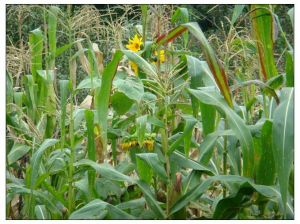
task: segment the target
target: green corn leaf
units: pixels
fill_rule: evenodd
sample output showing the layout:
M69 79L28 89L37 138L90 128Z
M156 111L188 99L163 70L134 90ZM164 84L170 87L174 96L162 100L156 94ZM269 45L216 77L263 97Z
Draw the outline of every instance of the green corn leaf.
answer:
M178 200L172 207L170 213L171 214L173 214L182 208L187 205L192 201L197 199L203 195L215 181L219 181L220 182L227 185L230 184L230 185L235 184L233 185L241 186L246 185L247 187L251 187L252 189L256 191L260 194L268 198L277 198L281 196L277 194L277 193L275 188L269 186L259 185L254 184L252 180L251 179L239 176L231 175L221 175L217 176L214 176L210 177L204 181L199 185L194 187L193 189L189 191L180 198Z
M203 165L198 162L191 159L187 158L181 153L178 151L176 151L172 153L170 157L170 161L171 161L175 163L180 167L193 169L194 170L203 171L209 174L213 174L215 172L213 172L207 167Z
M124 93L116 91L112 96L112 97L111 101L113 109L117 112L118 115L122 115L126 113L132 106L134 102L134 101L127 97Z
M37 219L41 220L45 220L50 219L50 215L48 211L47 210L45 205L36 205L35 208L35 214Z
M34 186L39 174L41 162L42 162L42 157L44 153L48 148L53 146L58 142L60 142L56 139L46 139L40 146L33 154L31 160L31 173L30 184L32 188Z
M182 142L183 141L187 141L187 138L191 139L191 132L192 132L194 127L197 122L197 120L191 116L184 116L185 122L185 126L182 135L173 142L170 146L168 150L168 154L170 155ZM190 141L188 141L184 147L185 149L186 156L187 156L189 151Z
M49 10L48 11L48 32L49 48L49 52L50 56L49 61L49 69L51 69L51 70L55 68L55 63L56 47L56 43L57 37L56 39L57 23L57 19L58 13L60 10L58 7L54 6L50 6Z
M121 173L108 164L102 163L104 164L99 164L93 161L87 159L83 159L75 163L74 164L75 167L79 167L88 166L94 169L98 173L102 176L110 180L121 181L126 181L131 183L134 182L134 179Z
M198 24L193 22L194 23L189 23L182 25L185 27L200 41L200 46L204 54L206 60L212 73L219 88L226 101L230 107L233 107L232 99L231 98L231 94L228 83L227 76L223 67L219 60L216 56L213 49L212 48L204 35L204 34Z
M61 148L64 148L65 138L65 129L67 116L66 115L67 100L70 88L70 84L69 80L60 80L59 83L60 87L61 101L60 100L61 106L61 116L60 120L61 136Z
M30 151L31 147L27 146L27 145L15 143L8 155L7 157L8 161L9 166L10 165L12 164L28 153Z
M103 72L101 85L100 89L97 89L96 93L95 102L95 106L97 113L98 121L100 128L100 132L102 143L104 154L107 150L107 122L108 112L109 102L112 84L113 79L116 73L118 65L123 55L124 54L120 51L116 51L112 60L106 67Z
M143 70L149 77L157 77L157 72L156 74L154 66L149 63L144 59L136 53L129 50L122 50L125 56L126 55L129 60L137 64L139 68Z
M221 95L220 95L215 91L210 91L204 88L201 90L196 90L188 89L189 92L202 102L211 105L213 105L223 113L225 114L230 128L235 134L241 143L243 155L243 176L253 177L254 167L253 168L254 153L253 142L250 130L245 123L235 111L228 106Z
M167 179L167 175L165 169L163 165L160 161L157 154L155 153L139 153L135 155L138 156L136 157L148 164L151 169L164 181L168 180Z
M43 35L42 31L38 28L30 32L29 37L29 43L31 54L31 71L33 78L34 82L36 82L37 70L42 70L42 65L43 41Z
M69 219L79 219L83 220L88 219L103 219L106 217L112 219L135 219L135 217L123 211L117 207L99 199L95 199L87 204L81 208L73 212L69 217Z
M187 8L178 7L172 16L171 21L173 23L179 22L182 23L188 23L189 21L189 13ZM188 32L185 32L181 35L183 35L184 45L185 48L187 48L188 40L189 40L189 36Z
M142 181L137 181L137 183L142 192L143 192L145 200L147 201L147 204L150 208L156 215L158 218L163 219L166 217L163 210L162 209L156 200L149 186L149 185Z
M293 165L294 145L294 89L295 88L289 87L282 89L281 94L281 102L275 110L273 117L273 126L272 130L274 157L276 165L276 169L278 174L278 178L282 200L284 207L284 211L286 211L286 205L288 194L288 186L290 173Z
M272 128L273 124L270 120L266 120L261 130L261 138L260 136L261 144L261 152L260 159L256 168L256 182L257 184L268 185L274 185L275 183L275 177L276 173L275 166L273 151L272 146L273 139L272 141Z
M137 155L139 154L136 154L136 164L139 177L139 179L145 182L150 185L152 180L153 175L153 171L148 163L147 163L139 157Z
M264 82L272 77L277 75L277 70L275 65L273 44L274 46L274 39L275 31L274 29L275 25L275 20L273 16L271 6L265 5L251 5L251 24L259 56L261 72Z
M215 85L212 74L209 71L209 69L206 63L194 57L187 55L186 56L188 69L191 77L191 81L190 88L195 89L199 87L207 86L211 86ZM194 117L198 118L199 106L200 106L201 113L201 117L204 135L207 135L215 130L215 121L216 111L214 107L200 102L192 95L191 96L191 100L193 109L193 113Z
M286 56L285 68L286 76L286 86L289 87L294 87L294 60L293 51L287 51Z

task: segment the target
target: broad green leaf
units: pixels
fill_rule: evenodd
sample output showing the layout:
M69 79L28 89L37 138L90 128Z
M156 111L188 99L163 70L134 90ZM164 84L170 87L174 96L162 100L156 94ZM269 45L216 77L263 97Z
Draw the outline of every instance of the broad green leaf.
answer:
M129 76L125 79L118 79L113 82L114 87L116 87L118 91L123 93L129 98L138 102L140 102L144 94L144 89L142 81L137 77L133 76Z
M9 166L10 165L12 164L28 153L30 151L31 147L27 146L27 145L15 143L8 155L7 157L8 161Z
M50 219L50 215L48 211L47 210L45 205L36 205L35 208L35 214L37 219L42 220L46 220Z
M124 93L116 91L112 96L112 97L111 101L113 109L117 112L118 115L122 115L126 113L132 106L134 102L134 101L127 97Z
M31 187L33 187L37 178L39 174L40 166L42 161L42 157L45 151L50 147L54 146L60 140L54 139L45 139L43 143L40 146L34 153L32 156L31 161L31 174L30 183Z
M103 72L101 85L100 89L97 89L95 99L95 106L97 113L98 121L100 128L100 132L104 154L107 150L107 121L108 113L109 101L111 92L112 82L117 70L118 65L121 59L122 59L123 53L120 51L116 51L112 60L106 67Z
M286 86L289 87L294 87L294 60L293 51L287 51L286 56L285 66L286 78Z
M140 153L135 155L140 159L147 163L156 174L164 181L168 180L167 179L167 175L165 169L163 165L160 161L157 154L155 153Z
M260 64L261 72L264 82L272 77L277 75L277 71L274 58L274 48L273 50L274 42L274 34L275 20L273 16L271 6L267 5L251 5L251 24L258 52Z
M219 60L216 56L213 49L212 48L204 35L204 34L201 29L197 23L193 22L194 23L189 23L182 25L185 27L200 41L200 46L203 52L210 69L220 90L226 101L230 107L233 107L232 99L231 98L231 94L228 83L227 76L223 67Z
M284 203L284 211L286 211L286 205L288 194L288 186L290 173L293 166L294 158L294 118L294 88L290 87L281 89L281 102L275 110L273 117L273 132L272 130L274 156L280 189L283 205Z
M99 164L93 161L87 159L83 159L75 163L74 164L75 167L80 166L88 166L94 169L98 173L102 176L108 179L118 181L126 181L131 183L134 182L134 179L121 173L108 164L102 163L104 164Z
M272 136L272 123L270 120L266 120L261 130L261 138L260 136L261 144L261 152L260 159L258 163L258 167L256 167L256 182L257 184L268 185L274 185L275 183L275 178L276 174L274 158L272 146L272 141L273 143Z
M158 218L162 219L166 218L166 216L164 212L156 200L152 192L151 191L150 187L145 182L141 181L137 181L137 183L139 187L143 193L145 198L147 202L147 204L150 208L156 215Z
M240 117L232 108L227 105L222 96L221 96L215 91L209 91L205 89L197 90L188 89L189 92L194 95L197 99L206 104L213 105L218 109L225 115L228 122L229 128L234 132L236 136L239 140L242 147L243 157L243 176L253 177L254 168L253 164L254 156L254 151L252 138L250 130L245 123Z

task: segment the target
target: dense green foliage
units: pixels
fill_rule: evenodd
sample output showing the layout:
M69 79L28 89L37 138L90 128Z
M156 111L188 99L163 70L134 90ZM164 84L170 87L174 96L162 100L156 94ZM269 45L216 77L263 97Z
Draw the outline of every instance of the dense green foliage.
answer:
M97 5L93 6L69 5L7 5L6 130L6 219L294 219L294 104L293 5L133 5Z

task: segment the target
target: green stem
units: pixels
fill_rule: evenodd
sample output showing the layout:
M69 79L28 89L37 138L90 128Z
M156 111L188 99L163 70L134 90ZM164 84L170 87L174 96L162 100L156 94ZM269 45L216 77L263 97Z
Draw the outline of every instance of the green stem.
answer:
M73 166L75 154L74 147L74 132L73 113L73 96L74 98L73 91L73 85L71 89L70 106L70 123L69 127L70 141L70 157L69 164L68 183L69 187L68 192L68 210L69 214L71 214L73 210L74 200L73 178L74 168L74 164ZM69 43L73 42L72 41L71 24L70 25L71 19L71 5L68 5L68 17L69 37ZM71 71L69 67L70 76L70 80L72 80L71 73ZM70 55L71 58L71 51L69 51ZM73 84L72 81L71 84Z
M226 175L227 175L227 152L228 154L227 147L227 137L225 134L224 138L224 142L223 155L223 174ZM227 197L226 196L226 187L227 186L223 185L223 198ZM227 127L227 120L225 120L225 128L224 128L226 131Z

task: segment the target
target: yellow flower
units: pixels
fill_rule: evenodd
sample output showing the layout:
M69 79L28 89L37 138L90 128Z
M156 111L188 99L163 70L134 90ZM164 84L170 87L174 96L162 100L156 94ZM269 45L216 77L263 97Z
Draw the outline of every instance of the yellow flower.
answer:
M138 68L137 64L133 63L134 62L129 62L131 68L134 72L136 76L138 73Z
M131 50L135 52L139 51L141 47L142 43L142 36L140 39L136 33L133 39L129 39L129 44L126 45L127 49Z
M140 50L141 49L142 41L142 36L140 39L137 34L136 34L133 39L129 39L129 44L126 45L126 48L133 51L134 52L136 52ZM132 62L130 62L130 66L133 71L134 71L135 75L139 74L138 73L138 68L137 64L136 64Z
M145 147L148 151L152 151L153 149L154 144L154 140L148 140L150 139L146 140L143 142Z
M164 63L165 61L165 51L164 50L160 50L159 58L160 62L160 63ZM156 51L154 52L155 56L158 56L158 52Z

